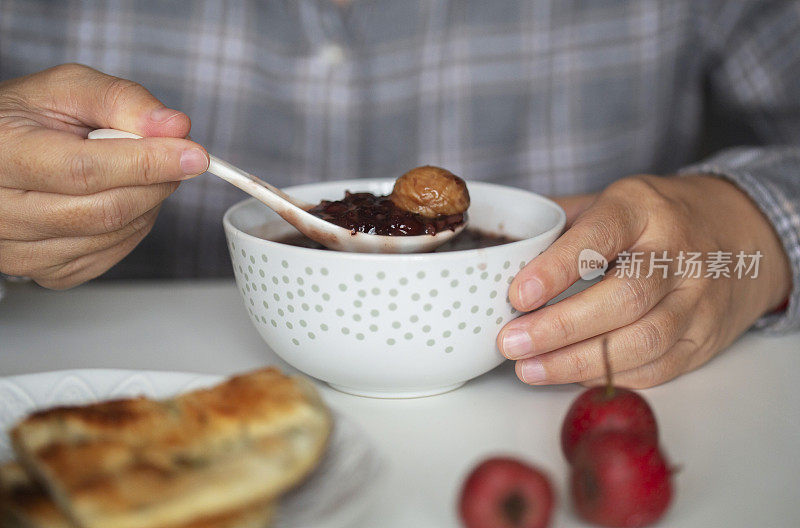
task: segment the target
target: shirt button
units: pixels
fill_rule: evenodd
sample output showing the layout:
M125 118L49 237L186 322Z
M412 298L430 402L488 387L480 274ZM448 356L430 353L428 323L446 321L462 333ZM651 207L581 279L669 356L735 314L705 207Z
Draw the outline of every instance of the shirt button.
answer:
M332 66L341 64L345 58L345 53L343 48L340 45L329 43L322 46L318 51L317 56L320 61L324 63Z

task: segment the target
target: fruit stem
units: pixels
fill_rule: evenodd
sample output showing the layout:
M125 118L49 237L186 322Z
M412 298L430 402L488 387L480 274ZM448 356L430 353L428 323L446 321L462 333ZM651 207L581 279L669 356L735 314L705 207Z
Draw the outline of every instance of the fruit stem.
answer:
M608 349L607 337L604 337L601 344L602 348L603 359L605 368L606 384L605 397L611 399L614 395L615 391L613 383L613 379Z

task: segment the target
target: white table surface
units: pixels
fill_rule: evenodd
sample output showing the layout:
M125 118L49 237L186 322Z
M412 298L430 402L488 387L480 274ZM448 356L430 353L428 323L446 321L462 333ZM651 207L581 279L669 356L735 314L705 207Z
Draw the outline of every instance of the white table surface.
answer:
M800 382L800 334L778 338L748 334L702 369L665 385L643 391L657 413L663 445L674 463L683 467L676 478L677 498L661 526L698 527L800 527ZM11 285L0 305L0 376L61 369L98 367L181 371L228 374L271 363L292 370L268 349L251 325L232 281L95 283L64 292L50 292L31 285ZM378 498L362 526L372 528L444 528L458 526L454 505L462 478L473 464L488 454L508 453L543 466L552 476L560 499L554 526L583 526L570 511L566 488L567 467L560 452L558 436L563 415L573 398L582 390L580 386L528 387L517 381L508 363L448 394L413 400L376 400L341 394L320 383L320 389L331 406L350 416L366 430L387 461L387 473L379 484Z

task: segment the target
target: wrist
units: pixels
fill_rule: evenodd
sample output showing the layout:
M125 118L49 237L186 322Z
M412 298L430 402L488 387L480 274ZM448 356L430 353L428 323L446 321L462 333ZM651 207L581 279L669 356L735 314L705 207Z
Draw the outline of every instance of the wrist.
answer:
M714 235L721 250L737 253L741 250L750 255L760 250L762 256L760 263L758 277L753 281L759 284L754 292L763 300L762 313L772 312L785 303L790 293L792 284L792 275L789 260L782 243L773 225L756 204L746 193L733 183L718 176L702 174L684 176L680 179L690 185L686 198L695 210L704 212L700 215L704 218L710 233Z

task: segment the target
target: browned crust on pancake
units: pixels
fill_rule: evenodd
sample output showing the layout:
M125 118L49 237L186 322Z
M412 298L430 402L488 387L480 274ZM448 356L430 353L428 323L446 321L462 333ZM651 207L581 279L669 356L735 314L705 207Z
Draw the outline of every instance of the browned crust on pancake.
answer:
M35 413L12 430L11 437L20 460L76 523L87 528L159 528L171 525L185 526L193 517L211 515L220 511L240 510L250 504L270 501L303 479L317 464L323 454L332 424L330 415L310 382L303 378L285 376L272 367L232 378L213 388L194 391L172 399L158 402L140 398L76 407L62 407Z
M0 526L4 528L77 528L74 524L63 514L42 488L31 479L20 465L12 462L0 466ZM268 528L275 509L271 502L249 505L237 511L230 511L212 515L180 525L164 526L160 528Z
M30 479L21 466L13 462L0 465L0 526L7 528L23 527L28 528L40 527L45 528L75 528L61 512L40 486Z

